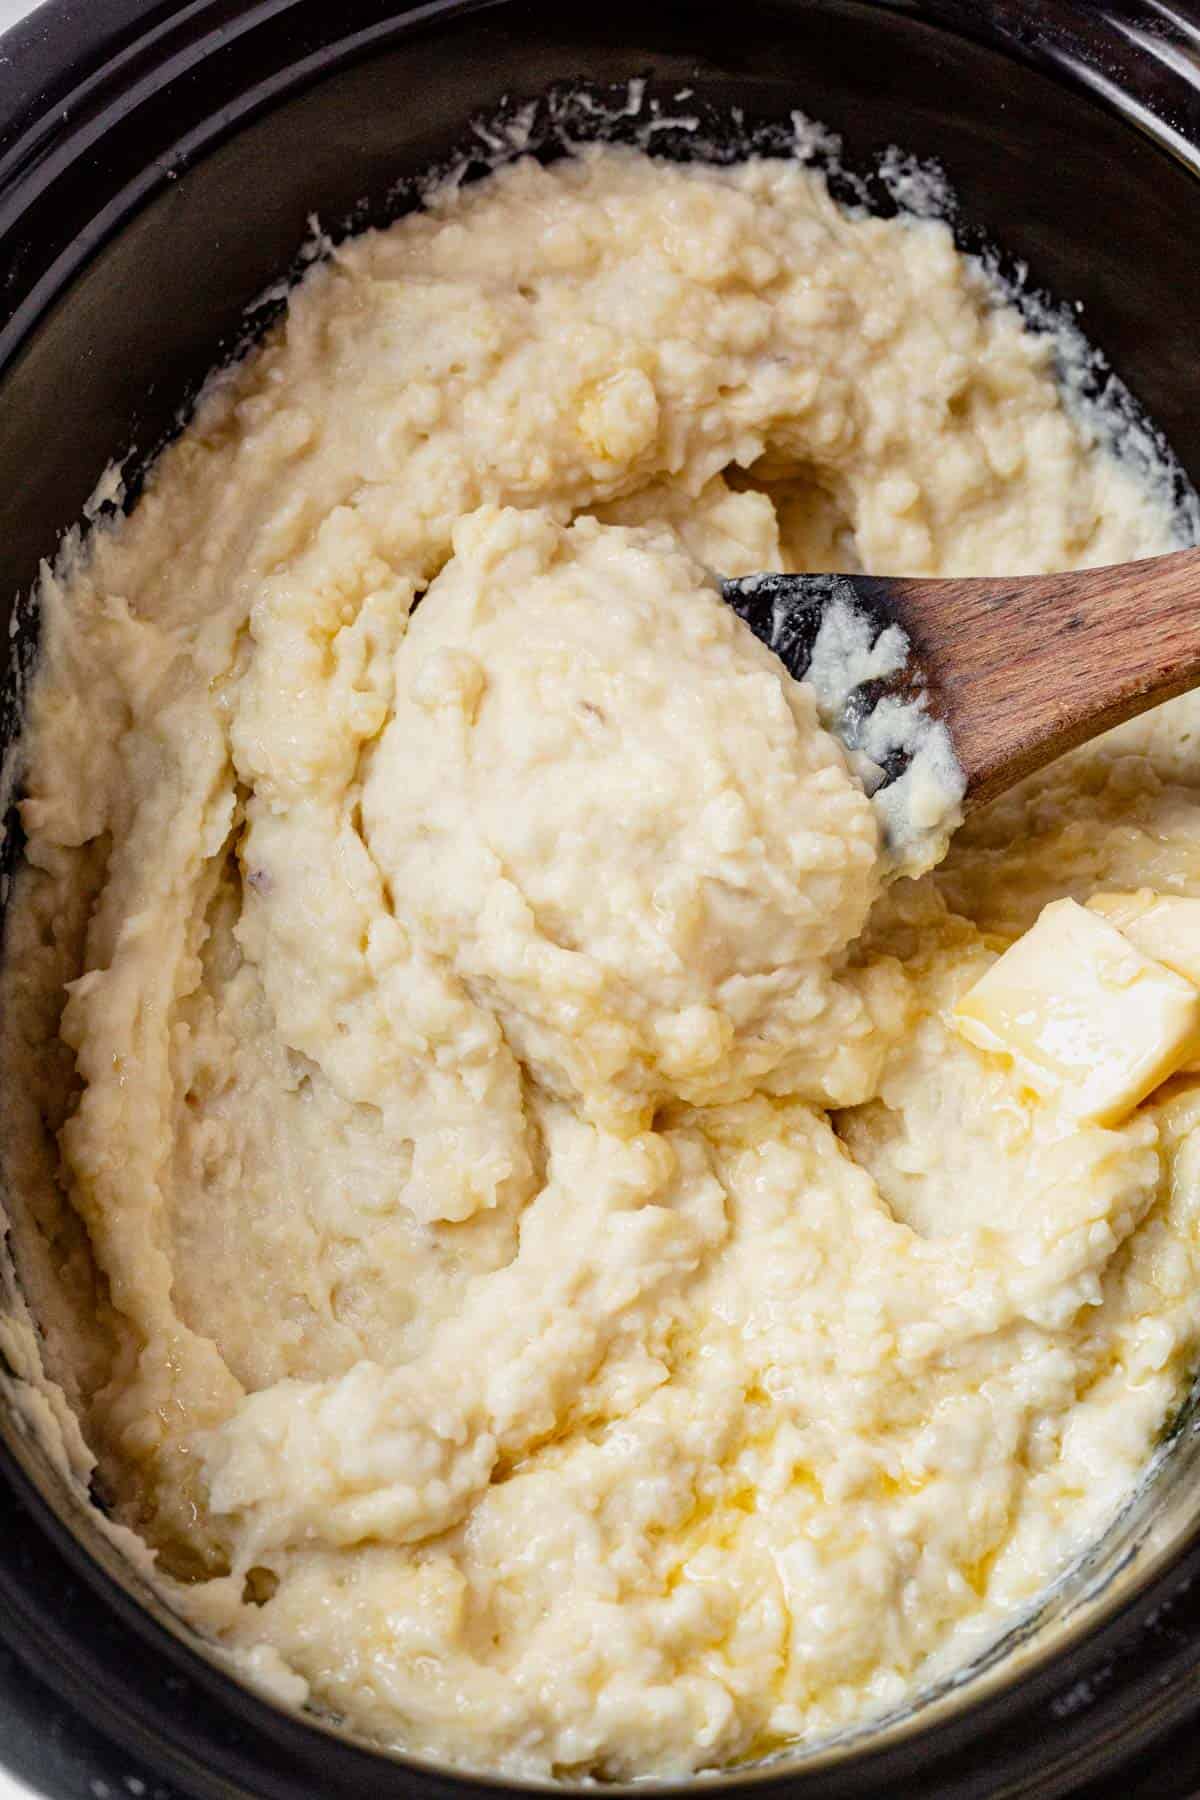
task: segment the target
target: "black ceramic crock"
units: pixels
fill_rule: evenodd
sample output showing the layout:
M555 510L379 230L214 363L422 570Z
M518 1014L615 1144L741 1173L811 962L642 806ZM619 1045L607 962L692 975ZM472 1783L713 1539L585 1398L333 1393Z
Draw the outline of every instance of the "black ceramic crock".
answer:
M943 163L958 191L960 241L979 249L983 224L1028 280L1082 306L1081 322L1200 483L1200 4L1174 0L730 0L710 8L695 0L431 0L52 0L0 41L0 592L7 614L113 457L136 447L132 473L170 432L205 371L271 315L244 309L293 263L314 211L329 225L385 219L407 202L401 180L465 143L471 117L582 79L601 86L646 77L645 106L692 88L689 108L769 126L799 108L844 135L847 162L862 169L890 142ZM473 1782L366 1749L328 1725L291 1716L240 1688L152 1606L9 1414L0 1406L0 1766L53 1800L350 1800L445 1800L507 1785ZM1015 1800L1019 1796L1182 1800L1200 1793L1200 1429L1186 1410L1148 1485L1094 1556L1064 1584L1037 1632L1020 1633L994 1667L905 1722L787 1766L704 1782L774 1800ZM33 631L0 634L10 662L32 653ZM656 137L664 153L689 154L686 132Z

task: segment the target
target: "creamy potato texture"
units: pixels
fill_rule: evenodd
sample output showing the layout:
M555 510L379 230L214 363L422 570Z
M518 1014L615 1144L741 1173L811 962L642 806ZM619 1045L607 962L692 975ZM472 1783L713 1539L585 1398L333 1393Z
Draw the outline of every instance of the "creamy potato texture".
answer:
M778 568L960 574L1064 569L1167 549L1172 513L1062 402L1049 337L1032 335L934 221L848 217L800 166L676 167L609 149L544 168L526 160L338 252L308 275L269 342L211 388L133 510L44 578L44 652L27 725L26 865L8 921L3 1055L14 1246L45 1354L96 1458L95 1491L149 1545L172 1603L258 1674L379 1740L492 1770L629 1775L710 1768L861 1720L987 1643L1105 1523L1133 1483L1190 1370L1200 1317L1198 1086L1185 1074L1107 1127L1070 1113L954 1029L954 1004L1051 900L1109 892L1200 896L1200 769L1189 702L1065 762L968 825L936 874L885 883L878 819L813 701L720 601L715 577Z

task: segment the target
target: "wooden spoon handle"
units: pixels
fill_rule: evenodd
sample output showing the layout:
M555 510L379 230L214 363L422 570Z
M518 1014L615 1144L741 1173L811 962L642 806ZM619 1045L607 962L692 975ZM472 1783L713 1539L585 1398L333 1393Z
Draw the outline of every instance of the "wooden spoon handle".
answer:
M1200 550L1187 550L1144 561L1045 576L949 580L849 577L855 589L876 602L904 627L929 686L931 709L945 720L967 781L966 806L981 804L1069 749L1200 682Z

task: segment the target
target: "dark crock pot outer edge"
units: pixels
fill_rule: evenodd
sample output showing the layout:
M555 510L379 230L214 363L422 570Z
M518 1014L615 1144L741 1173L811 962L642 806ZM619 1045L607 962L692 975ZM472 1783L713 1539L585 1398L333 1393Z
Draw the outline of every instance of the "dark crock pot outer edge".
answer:
M294 1800L297 1795L419 1794L442 1800L473 1790L509 1790L526 1784L459 1777L378 1755L301 1721L240 1687L144 1610L102 1570L40 1496L6 1447L0 1446L0 1474L25 1507L33 1541L44 1544L48 1562L36 1568L0 1550L0 1635L49 1688L158 1774L201 1800ZM1003 1692L979 1699L937 1727L935 1743L916 1733L891 1748L862 1750L852 1767L721 1777L720 1786L753 1785L758 1793L837 1797L914 1794L995 1800L1036 1793L1050 1800L1129 1760L1191 1718L1200 1702L1196 1678L1200 1643L1172 1627L1172 1611L1200 1570L1200 1543L1194 1533L1178 1557L1087 1640ZM57 176L102 140L106 129L241 35L288 13L299 0L165 0L50 0L0 39L0 251L21 222L27 224ZM1190 169L1200 174L1200 9L1194 4L1130 3L1101 9L1086 0L999 0L984 13L977 0L928 0L921 15L1085 87ZM0 260L0 371L97 247L170 178L174 159L161 157L99 211L93 229L56 244L52 220L39 220L48 252L42 263ZM201 125L179 151L184 162L317 73L341 48L326 47L310 68L295 64ZM406 8L380 0L378 32L358 32L362 46L460 14L511 4L513 0L444 0ZM1175 33L1192 55L1161 62L1149 104L1123 105L1121 90L1136 68L1142 101L1148 84L1137 32ZM53 1602L52 1587L83 1580L67 1617ZM898 13L915 10L900 0L872 0Z

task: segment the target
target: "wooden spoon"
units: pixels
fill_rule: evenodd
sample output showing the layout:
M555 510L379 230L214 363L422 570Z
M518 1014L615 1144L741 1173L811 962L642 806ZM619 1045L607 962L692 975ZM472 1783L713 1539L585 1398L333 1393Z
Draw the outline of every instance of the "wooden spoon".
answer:
M764 575L723 582L724 597L799 680L808 674L817 638L834 605L853 608L874 642L890 626L899 626L907 641L892 673L859 686L833 726L856 749L865 719L886 693L920 702L946 726L965 781L964 810L978 806L1080 743L1200 683L1200 550L1190 549L1146 560L1047 576L953 579ZM903 755L883 766L889 779L903 767Z

